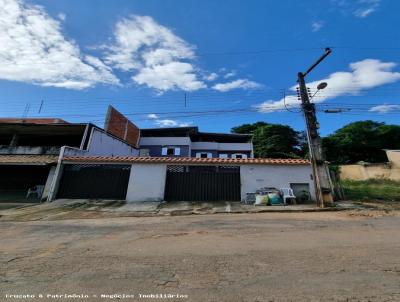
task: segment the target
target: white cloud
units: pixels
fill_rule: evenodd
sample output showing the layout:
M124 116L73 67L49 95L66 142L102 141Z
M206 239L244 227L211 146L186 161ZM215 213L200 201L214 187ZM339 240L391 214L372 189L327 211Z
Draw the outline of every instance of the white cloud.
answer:
M317 32L317 31L321 30L324 25L324 22L322 21L315 21L311 23L311 27L313 32Z
M156 120L155 122L158 126L163 127L187 127L191 125L191 123L185 122L181 122L176 120L168 119L163 119L159 120Z
M188 63L178 62L170 62L165 64L142 68L139 73L132 77L135 82L154 88L161 91L173 90L178 88L187 91L193 91L206 87L203 83L197 79L192 65Z
M382 0L359 0L358 3L361 6L354 11L354 15L359 18L364 18L375 12L380 4L380 1Z
M192 122L179 122L179 127L188 127L192 125Z
M152 120L160 118L157 116L159 115L153 114L149 114L148 113L147 118Z
M60 13L56 16L62 21L65 21L66 19L66 14L62 13Z
M247 79L238 79L231 82L215 84L212 88L216 90L221 92L225 92L236 89L246 89L244 90L251 89L255 89L260 88L263 86L262 85L253 81L251 81Z
M212 73L211 73L207 75L203 76L203 79L207 81L213 81L217 79L218 78L218 74L214 72Z
M60 87L74 89L82 89L94 86L99 83L119 85L119 81L100 59L82 54L78 46L72 41L65 38L62 32L59 21L49 16L42 7L26 4L21 0L0 0L0 79L24 82L45 86Z
M391 71L396 67L396 64L392 62L383 62L379 60L371 59L367 59L356 62L350 64L350 71L335 72L324 79L312 82L307 84L311 91L316 91L318 83L327 82L329 87L322 91L312 100L316 103L325 101L337 97L347 95L356 95L361 93L362 91L370 89L383 85L400 81L400 72L395 72ZM283 99L276 101L270 100L257 105L260 112L269 112L285 108L284 107L284 103L288 106L298 106L301 102L297 99L297 95L290 95ZM297 86L293 86L290 90L295 91Z
M149 16L131 16L131 17L123 19L116 24L114 33L115 39L114 44L106 47L107 51L105 58L106 62L123 71L127 71L136 73L131 77L135 82L163 92L169 90L179 90L192 91L207 87L198 77L196 69L192 62L195 57L193 47L176 35L169 29L159 24Z
M234 70L233 70L229 72L224 75L224 77L225 79L230 78L236 76L237 72Z
M377 10L381 2L381 0L331 0L331 2L335 5L345 14L350 14L358 18L366 18Z
M393 111L400 110L400 105L396 105L384 104L382 105L380 105L372 107L369 111L374 112L383 113L387 113Z

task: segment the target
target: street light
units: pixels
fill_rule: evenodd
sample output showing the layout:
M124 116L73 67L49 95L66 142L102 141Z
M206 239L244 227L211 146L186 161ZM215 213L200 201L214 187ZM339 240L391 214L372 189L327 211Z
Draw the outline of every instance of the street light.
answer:
M325 89L328 85L328 83L326 82L322 82L317 85L317 90L310 98L310 100L313 99L314 96L321 90Z
M324 82L322 82L318 84L317 89L320 90L325 89L328 85L328 83Z

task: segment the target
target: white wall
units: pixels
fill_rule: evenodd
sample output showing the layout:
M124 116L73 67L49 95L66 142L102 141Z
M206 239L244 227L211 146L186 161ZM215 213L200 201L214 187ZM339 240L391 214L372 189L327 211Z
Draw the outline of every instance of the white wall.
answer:
M127 202L161 201L165 200L164 199L164 193L166 177L166 164L135 164L131 166L131 170L126 198Z
M141 137L140 140L140 146L153 145L190 145L191 142L189 137Z
M120 140L115 138L107 133L95 128L93 128L90 135L89 142L87 150L83 150L75 148L66 147L65 151L64 156L139 156L139 150L132 147Z
M41 199L46 201L49 194L55 173L56 169L56 166L52 166L49 171L49 172L45 185Z
M250 143L225 143L205 142L192 142L191 147L194 150L210 150L231 151L252 151L252 144Z
M241 185L241 197L243 201L246 197L246 193L251 193L263 187L272 187L281 188L285 187L289 188L291 183L309 183L310 193L313 199L315 199L315 191L313 182L311 178L312 172L311 166L305 165L241 165L240 171Z
M240 169L241 187L241 198L245 199L246 193L254 192L263 187L275 187L277 188L290 187L290 183L308 183L310 188L312 198L315 199L314 185L311 176L312 173L311 166L305 165L256 165L241 165ZM164 200L164 195L166 176L166 164L147 164L133 164L131 170L126 199L129 202L161 201Z

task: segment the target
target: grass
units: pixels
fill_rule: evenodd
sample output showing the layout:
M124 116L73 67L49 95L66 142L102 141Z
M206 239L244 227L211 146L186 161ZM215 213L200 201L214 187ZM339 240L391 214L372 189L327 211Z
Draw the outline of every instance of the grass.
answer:
M400 201L400 181L395 181L379 179L369 179L371 180L359 181L349 180L345 180L341 181L343 188L345 193L346 199L353 200L366 201L370 200L391 201Z

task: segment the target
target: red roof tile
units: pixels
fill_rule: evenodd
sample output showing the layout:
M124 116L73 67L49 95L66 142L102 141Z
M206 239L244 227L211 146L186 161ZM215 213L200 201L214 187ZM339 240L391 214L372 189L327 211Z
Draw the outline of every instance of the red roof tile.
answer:
M88 157L64 157L64 161L72 162L103 163L103 162L110 163L155 163L178 164L254 164L277 165L310 165L309 161L305 159L285 159L263 158L232 159L218 158L201 158L179 157L144 157L122 156L109 157L105 156L92 156Z

